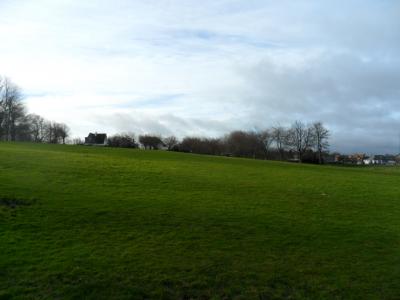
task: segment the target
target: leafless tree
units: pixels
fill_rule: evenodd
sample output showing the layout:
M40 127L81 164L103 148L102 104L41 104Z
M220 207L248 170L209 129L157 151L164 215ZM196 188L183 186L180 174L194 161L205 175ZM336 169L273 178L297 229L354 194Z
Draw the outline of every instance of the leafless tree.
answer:
M45 138L44 140L48 143L56 143L55 134L55 129L53 123L54 122L49 121L45 121L44 127L45 129Z
M318 160L319 164L322 164L323 162L322 156L323 152L328 150L329 146L329 144L328 139L330 135L329 130L325 128L322 122L315 122L313 125L313 132L315 144L316 151L318 156Z
M179 142L177 138L174 136L171 136L167 137L163 139L164 143L166 146L168 150L172 150Z
M13 141L17 140L22 141L28 141L58 143L64 143L69 134L69 129L67 125L60 123L50 122L46 121L41 117L35 114L27 115L24 103L22 101L22 93L19 87L9 79L0 77L0 140Z
M235 156L242 157L265 158L266 151L266 146L263 138L255 132L237 131L233 131L227 136L225 141L230 153Z
M15 127L15 131L14 138L15 141L33 141L33 139L31 131L31 125L28 117L26 115L21 117L20 117Z
M179 150L185 152L195 153L199 154L216 155L222 155L225 151L225 146L222 140L218 138L210 138L190 137L185 137L179 145Z
M260 143L260 144L264 145L265 157L266 159L268 156L268 154L271 146L273 142L273 138L272 131L268 129L258 132L255 133L255 134L258 139Z
M289 138L287 129L281 126L277 126L272 128L272 138L277 149L279 153L280 159L283 160L284 156L285 150L289 142L288 139Z
M82 138L76 137L78 138L73 138L72 140L72 144L75 145L84 145L84 140L80 139Z
M0 75L0 139L2 138L3 134L3 124L5 116L4 108L3 89L4 85L4 81L2 77Z
M32 136L32 140L35 142L42 142L45 140L46 134L46 123L45 119L38 115L34 114L31 114L27 116L28 122L30 126L30 131Z
M48 122L45 122L45 134L46 138L45 140L49 143L57 144L60 143L66 138L62 124L50 121L46 121ZM63 136L65 136L65 137L63 140Z
M161 148L164 144L160 136L154 135L142 135L140 136L139 137L139 141L143 146L146 149L153 150L157 150Z
M16 137L17 132L16 130L20 121L25 117L25 110L24 106L22 102L22 95L19 87L13 83L7 78L2 79L1 85L0 104L0 126L2 130L2 135L5 140L10 141L14 141Z
M62 123L58 123L57 126L56 131L59 137L62 141L63 144L65 144L66 138L68 138L70 134L70 130L68 126L66 124Z
M135 135L132 133L124 133L120 134L117 134L112 136L107 139L107 145L111 147L131 148L137 148L138 146L135 139Z
M313 140L313 128L309 126L306 126L303 122L299 121L295 121L292 126L288 133L289 133L289 144L293 147L297 154L300 162L302 161L304 153L309 149L312 147L314 141Z

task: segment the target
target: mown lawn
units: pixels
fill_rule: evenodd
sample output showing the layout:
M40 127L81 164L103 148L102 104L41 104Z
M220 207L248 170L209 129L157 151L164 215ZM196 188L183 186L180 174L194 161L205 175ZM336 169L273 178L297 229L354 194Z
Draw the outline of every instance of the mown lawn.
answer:
M0 148L0 299L400 299L400 168L350 168L293 164L164 152L69 146L1 143Z

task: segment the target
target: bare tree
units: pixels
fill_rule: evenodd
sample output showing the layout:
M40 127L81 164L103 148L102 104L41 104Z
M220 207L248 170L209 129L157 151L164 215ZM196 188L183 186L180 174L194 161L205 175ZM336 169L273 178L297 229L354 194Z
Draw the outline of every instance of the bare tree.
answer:
M3 128L5 116L4 103L5 102L4 100L3 93L4 81L2 77L0 77L0 141L3 136L4 132L4 128Z
M49 143L52 143L57 144L61 143L65 144L65 140L69 135L70 130L68 126L67 125L63 123L51 122L47 122L46 126L47 134L47 139Z
M227 136L225 141L228 149L232 155L242 157L265 158L266 148L264 138L261 138L258 134L254 132L238 131L233 131Z
M22 101L22 93L19 87L9 79L0 77L0 140L13 141L17 140L22 141L28 141L58 143L62 142L64 143L69 134L69 129L67 125L63 124L45 121L43 118L35 114L27 115L24 103Z
M111 147L133 148L137 148L138 144L136 143L134 134L130 133L126 133L122 134L117 134L108 138L107 141L107 145Z
M29 118L25 114L25 116L20 117L14 129L14 140L19 141L33 141L33 139L31 131L31 126Z
M45 123L45 141L49 143L57 144L59 141L59 133L57 127L57 122L47 121Z
M319 164L323 163L322 155L324 151L328 150L329 146L329 144L328 139L330 135L329 130L324 127L322 123L323 122L315 122L313 125L313 132L315 143L316 151L318 156L318 160Z
M7 78L3 79L1 84L0 105L1 122L0 126L2 129L2 134L5 140L10 141L14 141L16 137L16 130L19 123L25 116L25 108L22 102L22 95L19 87L13 83Z
M268 156L268 154L271 146L273 142L273 136L271 130L267 129L260 132L255 133L260 143L260 144L264 145L265 157L266 159Z
M65 144L66 138L69 137L70 133L70 129L69 128L66 124L62 123L58 123L57 126L57 132L59 137L62 141L63 144Z
M221 138L210 138L190 137L185 137L179 145L179 150L185 152L195 153L199 154L216 155L222 155L225 151L225 145Z
M175 136L171 136L167 137L163 139L164 143L167 147L168 150L171 150L179 143L178 140Z
M75 145L84 145L84 140L78 137L77 138L73 138L72 140L72 144Z
M161 138L162 137L160 137L156 135L143 135L139 136L139 142L146 148L144 149L156 150L160 149L164 144Z
M279 153L280 159L283 160L284 158L285 149L288 144L288 130L282 126L272 127L272 138Z
M292 126L292 127L289 131L289 144L293 147L296 152L298 156L299 161L302 162L303 156L306 151L312 147L313 143L313 128L309 126L306 126L303 122L299 121L295 121Z
M46 132L46 123L45 119L38 115L35 114L31 114L27 116L28 122L30 126L30 130L33 142L43 142L45 138Z

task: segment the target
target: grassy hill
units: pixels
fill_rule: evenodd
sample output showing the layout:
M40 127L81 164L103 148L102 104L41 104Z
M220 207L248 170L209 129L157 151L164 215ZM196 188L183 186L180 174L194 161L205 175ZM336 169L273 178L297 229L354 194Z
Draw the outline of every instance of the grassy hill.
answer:
M164 152L69 146L1 143L0 148L0 299L266 299L400 299L400 170L396 168L351 168L304 165Z

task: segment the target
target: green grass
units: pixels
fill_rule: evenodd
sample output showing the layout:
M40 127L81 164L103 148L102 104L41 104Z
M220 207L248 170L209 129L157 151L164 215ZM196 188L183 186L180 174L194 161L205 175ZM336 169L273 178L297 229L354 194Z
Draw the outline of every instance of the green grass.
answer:
M0 299L400 299L400 168L347 168L293 164L164 152L70 146L1 143L0 148ZM16 207L9 206L11 200Z

